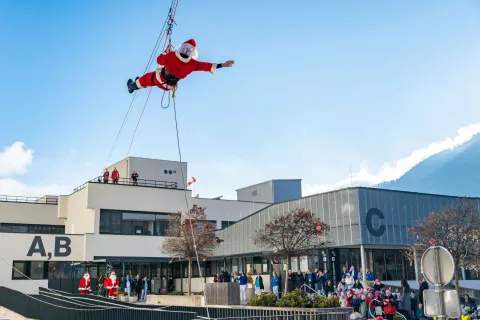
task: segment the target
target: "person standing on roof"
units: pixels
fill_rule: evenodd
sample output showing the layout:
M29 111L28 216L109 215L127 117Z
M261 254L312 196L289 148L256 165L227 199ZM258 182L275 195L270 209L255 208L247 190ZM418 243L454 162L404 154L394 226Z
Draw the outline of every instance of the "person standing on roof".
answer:
M137 183L138 177L138 173L135 172L137 171L133 171L132 175L131 176L131 177L133 181L133 185L138 185L138 181Z
M147 73L134 81L131 79L128 80L127 85L129 93L133 93L136 90L148 87L156 86L163 90L168 91L176 87L181 79L185 78L191 73L197 71L204 71L214 74L217 68L230 67L235 63L231 60L218 64L197 61L198 54L195 40L191 39L184 42L177 51L172 51L172 46L169 44L165 51L157 58L157 62L161 67L157 68L154 72Z
M118 184L119 177L119 173L116 168L115 166L113 173L112 171L112 176L113 184Z
M108 169L105 169L105 171L103 175L103 181L104 183L108 183L110 174L109 173Z

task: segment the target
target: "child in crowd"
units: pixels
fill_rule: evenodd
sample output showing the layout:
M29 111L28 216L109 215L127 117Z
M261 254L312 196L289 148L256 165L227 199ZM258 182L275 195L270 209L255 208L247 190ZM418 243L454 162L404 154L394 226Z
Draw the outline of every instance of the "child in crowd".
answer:
M416 317L420 320L426 320L422 303L419 303L418 306L416 313Z

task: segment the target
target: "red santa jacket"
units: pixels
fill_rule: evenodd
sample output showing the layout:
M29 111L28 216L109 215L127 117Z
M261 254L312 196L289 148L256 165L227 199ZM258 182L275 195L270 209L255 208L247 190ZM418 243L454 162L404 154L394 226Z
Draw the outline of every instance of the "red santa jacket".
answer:
M84 277L80 280L79 287L80 288L78 288L81 294L89 294L91 290L91 280Z
M115 290L118 289L119 283L119 279L117 276L115 281L114 283L110 277L109 277L106 279L105 288L110 290L113 289ZM116 287L118 288L115 288Z
M195 71L204 71L214 73L217 65L215 64L205 62L201 62L191 58L184 59L179 53L173 51L168 53L162 53L157 59L157 63L165 67L167 71L177 78L182 79L186 78L189 74ZM162 78L162 82L165 82L166 79Z

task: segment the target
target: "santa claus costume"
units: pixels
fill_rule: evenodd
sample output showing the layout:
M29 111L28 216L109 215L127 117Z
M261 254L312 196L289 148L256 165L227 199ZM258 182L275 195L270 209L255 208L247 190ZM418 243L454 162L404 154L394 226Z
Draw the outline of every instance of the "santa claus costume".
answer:
M107 278L106 283L106 289L108 289L109 290L108 295L109 298L116 299L118 291L119 285L119 280L116 276L115 272L113 270L109 278Z
M191 73L195 71L203 71L213 73L218 69L224 67L231 67L234 63L234 61L229 61L219 64L196 61L198 54L196 47L196 43L192 38L182 44L177 51L171 51L171 46L169 45L165 51L157 58L157 62L161 67L157 68L155 72L151 72L136 78L136 80L129 79L127 83L129 93L142 88L156 86L166 91L168 91L174 88L178 85L178 81L185 78Z
M80 281L78 290L79 290L81 294L89 294L91 291L91 282L89 274L88 275L88 271Z

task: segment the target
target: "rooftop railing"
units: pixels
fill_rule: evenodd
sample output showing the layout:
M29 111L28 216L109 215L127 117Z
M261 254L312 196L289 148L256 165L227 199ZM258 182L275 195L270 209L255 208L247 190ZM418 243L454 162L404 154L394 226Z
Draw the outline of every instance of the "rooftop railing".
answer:
M43 197L39 198L33 197L11 196L1 196L0 194L0 202L7 202L24 203L45 204L58 205L58 198L56 197Z
M138 179L135 180L130 178L120 178L115 181L110 178L108 181L104 182L103 176L99 176L89 181L74 189L74 192L84 189L87 185L89 183L109 184L124 185L138 186L142 187L161 188L178 189L178 185L176 182L160 181L156 180Z

